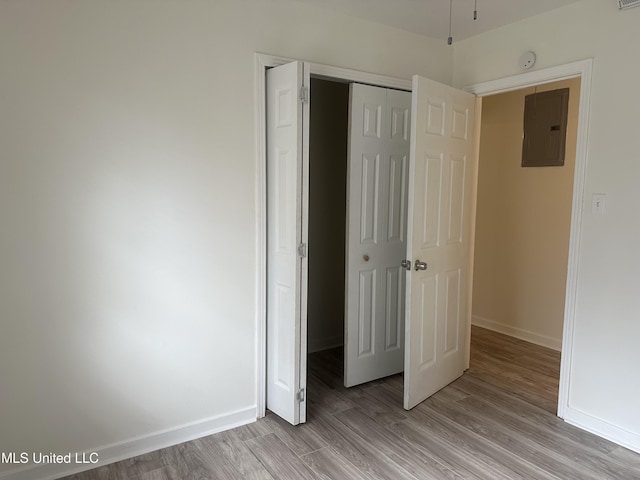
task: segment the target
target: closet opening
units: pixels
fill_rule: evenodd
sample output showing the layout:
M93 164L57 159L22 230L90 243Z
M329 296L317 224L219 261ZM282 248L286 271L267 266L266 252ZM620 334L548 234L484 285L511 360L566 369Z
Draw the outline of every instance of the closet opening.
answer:
M311 77L309 124L309 210L308 237L309 253L307 309L308 381L308 405L312 411L317 399L326 398L321 389L352 387L396 375L398 391L402 392L402 372L404 368L404 303L405 270L400 266L406 254L406 218L411 92Z
M314 416L315 411L330 408L327 404L331 402L330 390L342 387L344 367L345 271L348 145L349 84L311 77L311 91L313 98L310 106L309 139L309 224L308 231L309 255L307 311L308 352L307 369L307 383L308 415Z

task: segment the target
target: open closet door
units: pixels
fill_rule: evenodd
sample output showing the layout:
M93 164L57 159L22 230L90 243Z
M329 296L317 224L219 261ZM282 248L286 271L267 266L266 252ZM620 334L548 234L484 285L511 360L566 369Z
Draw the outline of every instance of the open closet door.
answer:
M306 400L304 394L306 387L307 259L306 255L307 225L306 213L308 209L308 150L302 146L308 135L308 112L303 111L302 88L305 84L304 63L293 62L268 70L266 77L267 103L267 285L267 354L266 405L268 409L294 425L304 422L306 418Z
M400 264L406 253L406 215L411 93L367 85L351 84L350 89L348 192L346 259L345 360L344 385L349 387L401 372L404 367L404 298L405 276Z
M415 75L413 81L411 151L409 178L407 257L411 262L406 277L406 302L404 408L410 409L462 375L465 368L469 342L467 327L469 316L468 294L471 257L471 227L472 183L476 166L473 141L475 99L473 95Z

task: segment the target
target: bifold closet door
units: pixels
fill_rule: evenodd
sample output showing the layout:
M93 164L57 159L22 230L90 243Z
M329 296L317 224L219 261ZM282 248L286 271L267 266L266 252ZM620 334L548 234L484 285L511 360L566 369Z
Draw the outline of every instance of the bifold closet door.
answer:
M267 70L266 80L267 102L266 108L267 176L267 349L266 407L293 425L305 422L306 412L306 339L307 257L301 246L306 240L306 216L308 208L307 182L308 158L303 147L303 141L306 137L302 102L300 92L305 80L304 63L293 62Z
M360 84L350 84L350 97L347 234L346 249L345 360L344 386L352 386L401 372L404 367L404 318L405 274L400 264L406 253L407 184L408 178L411 93Z

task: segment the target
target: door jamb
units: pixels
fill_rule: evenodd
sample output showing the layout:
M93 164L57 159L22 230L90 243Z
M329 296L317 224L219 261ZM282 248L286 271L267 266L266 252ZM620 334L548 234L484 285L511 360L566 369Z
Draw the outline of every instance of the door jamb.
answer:
M266 224L267 219L266 202L266 88L265 76L266 69L282 65L297 60L290 58L259 53L255 53L254 73L255 77L254 108L255 113L256 159L255 201L256 217L256 248L255 253L257 274L255 279L256 329L255 347L256 401L256 408L258 419L266 415L266 263L267 259L266 246L267 237ZM411 91L412 81L404 79L315 63L305 62L310 68L310 74L315 76Z
M535 71L472 85L463 89L480 97L577 77L581 79L575 162L571 220L568 259L562 346L557 416L564 419L569 405L570 382L573 356L574 330L576 319L576 303L578 280L580 244L582 224L588 142L590 97L593 59L589 58L583 60Z

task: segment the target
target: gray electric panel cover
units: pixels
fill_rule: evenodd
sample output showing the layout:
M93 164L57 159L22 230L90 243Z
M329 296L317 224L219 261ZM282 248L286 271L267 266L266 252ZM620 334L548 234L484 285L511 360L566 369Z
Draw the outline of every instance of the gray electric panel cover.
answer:
M524 134L522 156L522 167L559 166L564 166L569 93L568 87L551 91L532 94L525 97L524 125Z

